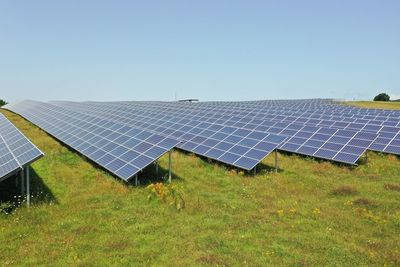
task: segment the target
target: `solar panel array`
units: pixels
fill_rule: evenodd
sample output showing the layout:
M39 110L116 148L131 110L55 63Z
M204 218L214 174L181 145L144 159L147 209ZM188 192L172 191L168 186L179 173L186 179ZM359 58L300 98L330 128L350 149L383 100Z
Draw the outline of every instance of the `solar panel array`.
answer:
M41 151L26 138L4 115L0 113L0 181L6 178L17 171L21 170L24 166L31 163L39 158L44 155Z
M378 134L355 131L333 129L328 127L311 127L298 123L278 122L271 120L267 120L265 114L257 115L257 110L242 110L235 102L188 103L162 102L114 102L109 103L95 102L85 103L63 102L52 102L53 104L71 109L87 114L92 114L99 117L110 116L114 119L128 124L139 125L144 128L162 133L176 138L180 138L184 141L179 148L212 158L213 151L202 145L202 138L195 135L206 129L218 127L223 130L225 134L218 134L218 146L223 146L224 150L232 148L232 144L240 144L240 140L226 135L235 131L242 136L251 137L253 132L259 135L272 135L267 140L273 140L275 144L270 144L268 153L261 155L258 150L252 152L254 156L256 152L259 156L253 165L243 166L237 166L248 170L253 167L263 158L274 149L273 145L278 145L279 149L286 151L335 161L354 165L376 138ZM233 150L239 155L244 155L248 152L243 148L239 150ZM255 144L251 141L247 142L250 146ZM216 140L211 140L211 144L215 144Z
M283 100L224 102L197 102L193 103L181 102L69 102L57 101L49 103L26 101L6 107L31 121L60 140L125 180L169 150L175 147L247 170L254 168L263 158L276 149L354 165L368 149L389 153L400 154L400 111L357 108L340 104L328 99L309 99L307 100ZM148 158L136 161L138 154ZM138 142L144 143L138 147Z

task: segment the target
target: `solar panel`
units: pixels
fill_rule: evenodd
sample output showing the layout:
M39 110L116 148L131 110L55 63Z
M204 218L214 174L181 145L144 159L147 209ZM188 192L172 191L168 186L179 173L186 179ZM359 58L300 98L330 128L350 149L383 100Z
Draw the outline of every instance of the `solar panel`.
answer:
M314 132L309 132L303 137L293 137L287 140L280 148L286 151L327 159L348 164L355 164L376 138L376 134L365 133L354 131L337 130L326 128L321 128ZM300 133L307 133L307 132L301 130Z
M216 132L212 137L203 139L198 136L191 139L193 141L188 141L178 147L185 150L234 166L247 170L251 170L262 160L269 154L278 148L278 146L287 138L280 136L253 131L244 136L240 136L237 130L230 134L223 134L223 132Z
M44 155L41 151L26 138L4 115L0 113L0 181L6 178L15 172L21 170L25 166L31 163L39 158Z
M117 176L126 181L130 180L133 176L177 145L179 141L174 139L151 133L143 130L125 126L116 122L112 122L105 120L67 110L45 103L30 101L26 101L19 104L13 105L8 105L6 108L26 118L53 136L95 162Z

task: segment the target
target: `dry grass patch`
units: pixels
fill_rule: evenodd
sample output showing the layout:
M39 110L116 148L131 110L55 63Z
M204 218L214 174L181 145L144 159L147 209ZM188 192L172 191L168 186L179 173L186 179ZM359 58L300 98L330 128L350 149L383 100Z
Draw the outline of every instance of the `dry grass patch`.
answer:
M385 189L390 190L396 191L400 191L400 184L385 184L384 187Z
M325 171L330 171L332 168L332 163L326 161L322 161L320 162L316 162L318 163L314 165L314 173L319 174L327 172Z
M210 255L201 256L198 260L200 263L208 265L217 266L228 266L222 262L218 257L218 256L210 254Z
M342 196L348 196L358 194L358 192L356 188L352 186L348 185L345 185L338 187L331 192L335 195Z
M398 156L394 155L387 155L388 160L391 161L397 161L398 160Z
M375 201L365 198L360 198L353 201L353 204L367 207L377 207L377 205Z

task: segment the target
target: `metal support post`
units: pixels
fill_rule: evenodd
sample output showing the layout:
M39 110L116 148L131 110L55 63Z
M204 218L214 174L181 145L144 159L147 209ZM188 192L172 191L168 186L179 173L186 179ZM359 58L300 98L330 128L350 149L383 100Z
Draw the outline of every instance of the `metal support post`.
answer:
M156 167L156 174L158 178L159 170L159 165L158 160L155 161Z
M16 178L15 181L15 186L18 190L19 184L19 180L18 176L14 177Z
M136 174L135 177L135 186L138 186L138 174Z
M20 179L21 191L21 195L24 195L25 193L25 180L24 171L23 169L21 170Z
M277 174L278 170L278 153L276 149L275 151L275 171Z
M26 185L27 191L26 189L27 199L27 205L30 206L30 166L28 166L30 165L26 166Z
M366 153L365 158L367 164L368 162L368 152L366 149L365 155Z
M169 179L168 180L170 184L172 181L172 177L171 162L171 151L169 151Z
M257 170L257 166L255 166L254 169L254 176L256 176Z

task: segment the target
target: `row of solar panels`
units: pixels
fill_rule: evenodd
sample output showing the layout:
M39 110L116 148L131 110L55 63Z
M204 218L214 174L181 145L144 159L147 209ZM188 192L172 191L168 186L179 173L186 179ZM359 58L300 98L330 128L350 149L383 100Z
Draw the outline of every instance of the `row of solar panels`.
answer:
M283 114L288 113L303 113L312 116L319 115L324 117L324 118L333 116L336 120L343 116L351 118L372 120L376 119L380 121L384 121L391 118L396 119L400 119L400 110L367 109L329 103L330 104L322 104L306 107L308 108L298 108L296 105L292 106L269 105L269 102L260 101L248 102L194 102L196 103L179 102L179 105L173 102L140 102L130 102L143 107L148 106L161 106L164 108L177 108L181 107L185 108L188 106L192 109L201 108L205 108L210 110L214 109L227 110L243 113L252 113L248 115L253 116L257 114L262 115L267 115L274 111L278 111Z
M354 165L368 148L389 153L400 154L400 137L399 128L378 123L374 120L360 119L356 122L350 122L351 113L340 113L340 110L351 110L328 100L297 101L209 102L191 103L175 102L49 102L25 101L4 107L24 117L53 136L124 180L129 180L141 170L175 147L237 167L248 170L253 169L263 158L276 149ZM338 118L338 121L318 119L316 111L325 107L331 112L331 118ZM374 111L375 116L386 117L385 121L399 123L394 117L396 113ZM299 112L296 108L304 111Z
M0 113L0 181L1 181L22 170L26 166L43 156L44 154L21 133L4 115Z
M399 118L400 114L400 110L393 110L377 109L363 108L347 105L339 104L331 100L324 100L320 99L318 100L275 100L253 101L225 102L200 102L201 105L216 106L222 106L231 108L249 109L256 108L264 111L273 108L277 108L281 110L288 110L300 112L313 111L321 112L325 114L335 113L350 114L355 115L378 116L394 116Z
M232 115L238 114L255 119L269 119L276 116L281 116L297 118L300 117L309 118L339 122L356 123L366 123L374 125L390 126L397 127L399 123L399 116L395 117L385 114L373 115L359 115L352 111L345 112L341 110L327 113L325 109L310 109L301 111L296 109L285 109L277 107L269 107L249 106L243 107L239 105L226 105L219 103L212 102L210 103L179 103L178 105L172 102L131 102L129 104L134 105L143 109L149 109L160 108L172 110L177 110L182 109L187 110L189 109L194 112L201 112L205 110L209 112L233 114ZM67 102L52 102L55 103L69 103Z

